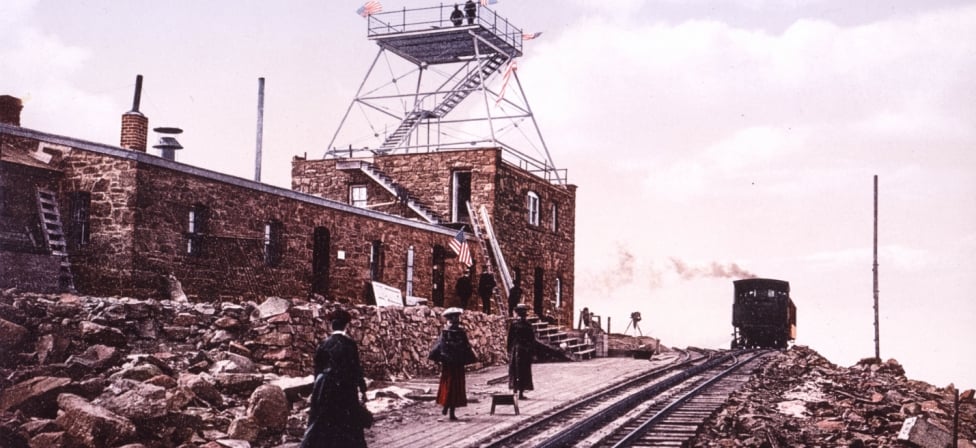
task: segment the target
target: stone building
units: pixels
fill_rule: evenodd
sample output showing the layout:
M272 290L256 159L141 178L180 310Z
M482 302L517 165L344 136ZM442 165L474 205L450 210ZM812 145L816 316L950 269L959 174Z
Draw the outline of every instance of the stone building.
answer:
M146 153L148 119L136 110L124 114L120 147L96 143L20 127L20 100L4 95L0 103L0 287L40 290L73 289L85 294L167 297L166 278L171 275L178 279L187 295L203 300L234 300L272 296L315 297L350 303L369 303L373 280L441 306L457 306L453 283L466 269L448 246L460 227L464 227L477 274L496 259L474 234L464 202L485 207L504 258L523 290L523 301L566 323L573 319L575 186L552 184L502 160L500 148L481 148L435 153L376 156L368 159L293 160L293 189L285 189L181 163ZM360 168L368 165L382 172L398 186L395 194ZM53 210L45 210L44 192L51 194ZM481 309L475 298L467 307ZM410 205L425 203L423 212ZM433 214L421 220L417 213Z

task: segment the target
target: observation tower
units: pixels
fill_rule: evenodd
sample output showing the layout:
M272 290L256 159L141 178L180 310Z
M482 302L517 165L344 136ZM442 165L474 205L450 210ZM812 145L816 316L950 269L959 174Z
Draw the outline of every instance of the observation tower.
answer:
M450 20L456 6L443 4L431 7L380 12L367 16L367 37L377 43L379 49L330 142L324 158L364 158L401 153L417 153L492 147L501 148L504 160L554 184L566 184L566 172L555 167L518 77L516 60L523 54L523 31L488 7L479 5L475 17L465 17L460 25Z

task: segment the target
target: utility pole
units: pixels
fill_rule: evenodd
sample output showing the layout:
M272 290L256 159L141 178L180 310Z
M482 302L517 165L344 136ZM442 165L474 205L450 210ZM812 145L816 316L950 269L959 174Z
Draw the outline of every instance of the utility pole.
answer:
M879 291L878 268L878 176L874 174L874 226L873 249L873 288L874 310L874 331L875 353L875 358L880 362L879 327Z

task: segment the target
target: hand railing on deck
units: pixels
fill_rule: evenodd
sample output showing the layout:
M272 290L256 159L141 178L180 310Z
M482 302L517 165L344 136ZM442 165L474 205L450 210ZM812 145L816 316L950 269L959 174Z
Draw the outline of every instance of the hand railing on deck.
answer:
M451 21L450 16L454 9L453 4L446 5L440 4L440 6L412 9L404 8L400 10L382 12L370 15L367 22L369 38L384 35L456 27ZM521 29L513 25L506 19L487 7L479 6L475 24L488 30L521 52L522 48L523 33ZM472 26L467 24L467 16L459 27Z

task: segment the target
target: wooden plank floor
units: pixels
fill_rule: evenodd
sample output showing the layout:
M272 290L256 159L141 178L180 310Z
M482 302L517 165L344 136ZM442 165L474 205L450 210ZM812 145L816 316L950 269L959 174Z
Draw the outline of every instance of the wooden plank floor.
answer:
M500 378L507 374L507 366L496 366L469 373L466 378L469 406L457 410L458 422L449 421L434 402L423 402L410 406L397 416L380 419L367 433L368 446L375 448L436 448L476 446L476 442L493 433L503 431L608 385L664 364L672 358L666 355L649 361L626 358L601 358L578 362L538 364L533 366L534 391L526 392L527 399L519 401L520 415L515 416L513 406L498 406L494 415L490 415L491 393L507 393L507 381L492 385L487 384L489 380ZM437 378L417 378L397 385L404 387L423 390L428 388L436 395Z

